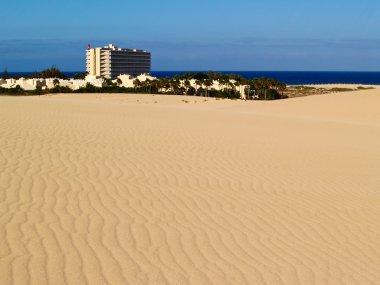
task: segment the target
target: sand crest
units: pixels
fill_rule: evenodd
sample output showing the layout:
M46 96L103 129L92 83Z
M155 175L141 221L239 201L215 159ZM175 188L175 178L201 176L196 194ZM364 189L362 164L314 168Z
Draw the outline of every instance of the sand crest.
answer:
M376 89L268 102L249 102L174 96L84 94L28 97L0 97L0 284L9 284L287 284L298 285L380 284L380 90Z

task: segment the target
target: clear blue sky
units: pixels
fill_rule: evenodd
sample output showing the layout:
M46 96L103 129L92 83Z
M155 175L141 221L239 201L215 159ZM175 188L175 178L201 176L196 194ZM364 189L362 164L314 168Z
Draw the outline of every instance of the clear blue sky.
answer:
M68 0L64 1L52 0L19 0L2 3L0 13L0 71L7 67L9 71L29 71L40 70L54 64L64 71L85 70L84 52L88 42L94 46L103 45L111 42L123 47L147 49L153 53L153 70L348 70L380 70L380 0L234 0L194 0L188 1L176 0L147 0L143 1L115 0Z

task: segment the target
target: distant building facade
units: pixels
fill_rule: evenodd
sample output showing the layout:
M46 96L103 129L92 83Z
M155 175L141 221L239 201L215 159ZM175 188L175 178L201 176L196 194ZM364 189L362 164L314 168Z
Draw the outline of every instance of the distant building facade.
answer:
M119 75L126 74L134 76L137 76L141 74L149 74L151 71L151 53L143 50L129 49L119 48L111 44L102 48L92 48L89 46L86 53L86 68L89 75L113 79L117 78Z

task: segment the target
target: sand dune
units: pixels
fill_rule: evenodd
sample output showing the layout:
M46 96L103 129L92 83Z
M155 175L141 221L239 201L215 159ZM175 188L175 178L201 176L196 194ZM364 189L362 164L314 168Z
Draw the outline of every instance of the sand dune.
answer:
M270 102L248 102L172 96L126 95L66 95L31 97L0 97L0 284L7 284L300 284L380 284L380 90L376 89Z

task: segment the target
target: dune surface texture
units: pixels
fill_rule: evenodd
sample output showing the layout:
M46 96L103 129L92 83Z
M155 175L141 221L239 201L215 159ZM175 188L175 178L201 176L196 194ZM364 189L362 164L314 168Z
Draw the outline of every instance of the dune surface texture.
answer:
M268 102L219 100L181 96L122 95L93 94L20 97L0 97L0 284L55 284L264 284L299 285L380 284L380 90L376 89Z

